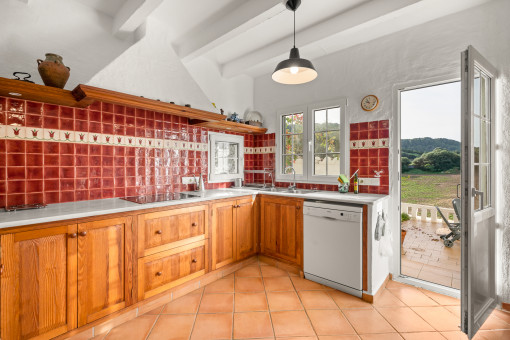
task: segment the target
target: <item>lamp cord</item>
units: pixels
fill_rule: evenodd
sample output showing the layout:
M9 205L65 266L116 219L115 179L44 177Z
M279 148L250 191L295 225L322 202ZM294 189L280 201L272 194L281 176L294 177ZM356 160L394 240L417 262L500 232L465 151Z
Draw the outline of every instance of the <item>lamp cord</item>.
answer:
M296 17L295 19L296 15L296 11L294 9L293 14L294 12L294 48L296 47L296 43L295 45L296 39Z

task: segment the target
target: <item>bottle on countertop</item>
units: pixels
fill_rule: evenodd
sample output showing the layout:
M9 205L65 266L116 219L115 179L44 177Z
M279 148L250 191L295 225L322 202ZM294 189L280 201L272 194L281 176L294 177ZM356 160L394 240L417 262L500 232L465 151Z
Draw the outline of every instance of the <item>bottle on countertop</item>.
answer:
M356 171L353 176L353 186L354 194L358 194L359 192L359 186L358 175L358 171Z

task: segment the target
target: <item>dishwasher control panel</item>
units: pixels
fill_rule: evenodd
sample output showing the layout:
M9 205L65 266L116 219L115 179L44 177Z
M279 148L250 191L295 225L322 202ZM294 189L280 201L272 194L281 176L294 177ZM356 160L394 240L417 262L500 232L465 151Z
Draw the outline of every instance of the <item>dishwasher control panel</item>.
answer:
M341 210L334 209L313 207L305 206L303 211L304 215L314 216L330 219L353 222L360 222L362 217L361 212L356 212Z

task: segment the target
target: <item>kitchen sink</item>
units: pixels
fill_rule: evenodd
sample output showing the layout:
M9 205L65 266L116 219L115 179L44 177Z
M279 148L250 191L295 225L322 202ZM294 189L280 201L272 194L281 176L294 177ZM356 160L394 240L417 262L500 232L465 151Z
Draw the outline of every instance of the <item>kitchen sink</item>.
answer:
M276 187L274 188L263 188L259 190L261 191L270 192L274 192L292 194L305 194L317 192L317 190L299 189L292 189L286 188Z

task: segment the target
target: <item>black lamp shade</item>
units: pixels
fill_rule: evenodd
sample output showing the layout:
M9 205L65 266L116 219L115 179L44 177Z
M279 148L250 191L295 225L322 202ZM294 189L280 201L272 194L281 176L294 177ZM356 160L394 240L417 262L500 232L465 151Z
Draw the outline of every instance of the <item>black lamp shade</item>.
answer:
M295 47L291 49L289 59L284 60L279 63L272 75L272 79L278 83L287 84L301 84L309 82L315 79L318 75L313 65L309 60L300 58L299 52L298 48Z

